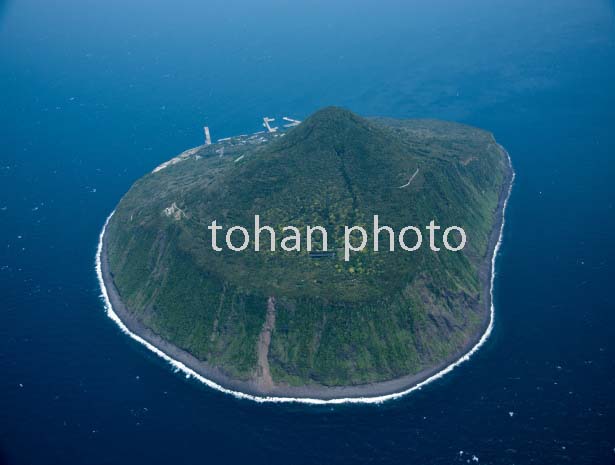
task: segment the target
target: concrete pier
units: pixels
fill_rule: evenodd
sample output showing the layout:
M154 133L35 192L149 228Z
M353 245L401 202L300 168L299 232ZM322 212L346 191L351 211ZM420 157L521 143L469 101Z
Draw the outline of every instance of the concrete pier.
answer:
M275 118L264 117L263 120L263 125L267 130L270 133L276 132L278 128L276 127L271 127L269 123L275 121Z
M302 122L299 120L294 119L284 116L285 117L281 118L289 123L284 125L284 127L288 128L289 127L293 127L298 125Z

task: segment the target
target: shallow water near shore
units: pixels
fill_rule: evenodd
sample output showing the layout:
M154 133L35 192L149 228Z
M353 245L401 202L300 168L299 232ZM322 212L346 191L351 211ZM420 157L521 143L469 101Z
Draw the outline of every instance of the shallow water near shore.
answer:
M465 463L475 455L481 463L613 463L615 459L615 376L614 309L610 288L615 252L612 244L615 154L615 6L610 1L476 2L387 3L376 10L363 2L310 5L271 3L202 6L197 3L107 2L102 6L64 0L51 5L26 0L0 3L0 119L3 140L0 165L0 463L182 463L198 461L233 463ZM168 364L123 334L105 315L93 263L101 225L134 180L181 151L201 143L203 124L209 124L214 139L259 130L262 116L302 118L323 105L343 105L363 115L447 118L491 130L511 155L517 176L508 208L495 281L495 330L473 359L421 390L382 405L321 406L258 404L220 393L173 371Z

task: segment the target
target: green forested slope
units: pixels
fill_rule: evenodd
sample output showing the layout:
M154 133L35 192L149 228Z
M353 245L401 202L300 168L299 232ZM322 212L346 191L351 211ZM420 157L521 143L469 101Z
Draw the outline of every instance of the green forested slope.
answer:
M365 119L339 108L326 108L280 137L271 137L259 144L233 141L201 148L195 156L139 179L121 201L108 227L107 239L110 265L118 291L133 314L156 333L239 380L254 377L257 361L257 341L265 319L268 297L276 297L276 317L268 357L275 383L345 385L392 379L432 366L459 350L482 325L480 267L484 262L498 200L509 167L490 133L458 124L424 120ZM388 236L382 233L379 253L369 247L346 262L342 259L309 259L304 244L300 253L211 251L209 225L213 219L226 228L236 224L252 228L255 214L278 231L278 250L283 226L323 225L329 232L329 249L340 247L344 225L363 225L370 233L373 214L396 231L409 224L424 228L432 219L442 226L459 225L467 232L468 242L463 252L431 252L426 244L417 252L388 251ZM163 212L174 204L182 212L169 216ZM260 248L268 248L268 234L264 234ZM403 187L416 172L410 185Z

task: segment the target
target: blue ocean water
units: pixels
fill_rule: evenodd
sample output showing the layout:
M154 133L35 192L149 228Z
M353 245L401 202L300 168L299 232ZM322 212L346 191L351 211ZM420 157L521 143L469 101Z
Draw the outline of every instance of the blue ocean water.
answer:
M513 464L614 464L615 460L615 309L610 287L615 270L615 214L615 4L610 0L480 0L293 2L280 1L132 1L0 1L0 464L224 463L313 464L355 463L428 464L476 463ZM94 256L101 224L136 178L183 150L202 143L202 125L209 124L214 138L259 130L262 116L303 117L330 103L345 106L361 114L449 119L488 128L509 151L518 175L508 209L495 286L496 325L492 337L472 360L419 392L379 406L341 406L259 405L218 393L173 372L169 366L126 336L105 316L94 270Z

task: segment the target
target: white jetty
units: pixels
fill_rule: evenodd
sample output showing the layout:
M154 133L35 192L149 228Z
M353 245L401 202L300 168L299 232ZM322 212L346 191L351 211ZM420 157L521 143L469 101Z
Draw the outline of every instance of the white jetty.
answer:
M276 132L278 128L276 127L271 127L269 123L275 121L275 118L264 117L263 120L263 125L267 130L270 133Z
M293 127L298 125L302 122L301 121L284 116L282 119L288 122L288 124L285 124L284 127L289 128L289 127Z

